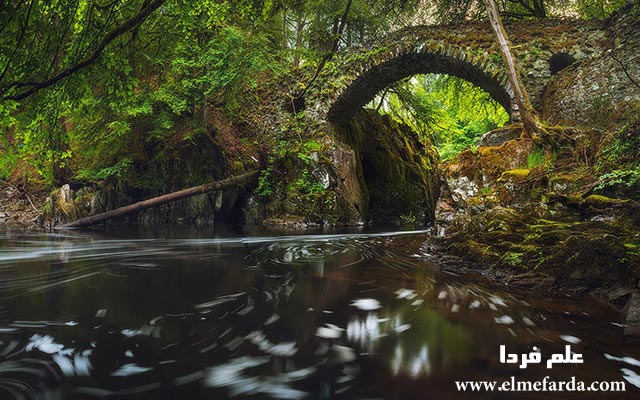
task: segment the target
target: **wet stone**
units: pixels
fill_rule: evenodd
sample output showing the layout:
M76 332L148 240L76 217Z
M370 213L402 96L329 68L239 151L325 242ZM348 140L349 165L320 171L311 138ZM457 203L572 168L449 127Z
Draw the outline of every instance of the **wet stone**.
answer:
M479 146L498 146L503 144L511 140L519 138L521 133L521 129L506 128L502 129L498 129L485 133L479 140L477 144Z
M631 296L627 304L626 309L626 319L627 323L632 323L636 324L640 326L640 293L635 291Z

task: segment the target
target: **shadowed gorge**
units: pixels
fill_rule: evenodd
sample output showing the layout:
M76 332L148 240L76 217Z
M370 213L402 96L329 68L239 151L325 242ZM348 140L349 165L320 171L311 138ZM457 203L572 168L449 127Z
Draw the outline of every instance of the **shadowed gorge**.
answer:
M393 120L388 116L383 116L372 110L362 110L339 128L338 135L354 149L357 162L357 174L363 192L364 202L367 206L366 219L381 223L391 223L401 220L422 224L434 223L435 204L439 194L438 155L431 141L419 139L417 134L409 127Z

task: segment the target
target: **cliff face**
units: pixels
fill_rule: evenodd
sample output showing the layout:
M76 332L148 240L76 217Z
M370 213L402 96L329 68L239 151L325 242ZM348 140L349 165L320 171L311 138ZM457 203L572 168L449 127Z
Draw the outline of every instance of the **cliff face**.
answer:
M421 140L408 126L397 123L387 116L383 116L372 110L366 110L356 115L347 126L338 129L339 135L355 150L358 179L367 206L366 211L367 220L380 223L394 223L403 222L424 224L434 222L435 203L438 196L438 155L432 143L425 139Z
M98 182L70 184L53 191L46 200L40 220L46 226L54 226L70 222L80 218L107 211L156 196L218 180L230 175L237 175L259 167L258 147L250 134L243 134L212 107L195 124L191 121L183 121L171 136L151 137L147 140L131 144L132 166L125 174ZM120 218L117 222L152 224L187 224L201 227L210 226L222 221L236 222L247 197L247 189L234 187L211 193L206 193L145 210L135 215Z

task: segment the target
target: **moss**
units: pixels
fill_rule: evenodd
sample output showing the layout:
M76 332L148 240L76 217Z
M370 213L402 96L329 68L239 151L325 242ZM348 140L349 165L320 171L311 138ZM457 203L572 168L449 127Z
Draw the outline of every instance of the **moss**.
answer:
M500 180L512 177L517 179L520 180L527 178L530 173L530 169L515 169L511 170L508 170L502 173Z
M462 242L453 244L452 247L457 250L458 254L462 255L464 257L475 261L482 260L498 260L500 257L499 253L493 250L492 246L476 241L472 239L469 239Z
M42 213L46 216L50 215L52 211L52 206L51 202L47 202L43 205L42 209Z
M516 170L527 166L527 156L534 150L534 143L529 140L516 139L518 140L511 140L499 146L485 146L478 148L478 154L479 160L484 176L496 180L500 178L505 171Z
M480 268L507 271L512 269L529 271L550 276L556 286L573 287L609 286L627 282L632 282L640 276L640 237L635 229L622 227L599 221L560 221L544 218L540 218L533 214L498 208L473 216L465 224L455 227L462 233L454 233L448 240L449 249L457 255L474 260Z
M231 169L233 172L232 176L233 175L235 175L243 173L247 171L243 163L239 161L233 161L231 164Z
M407 215L414 216L418 223L430 222L433 218L438 188L438 179L435 167L438 161L437 153L431 143L419 141L415 133L407 126L398 123L387 116L382 116L371 109L356 114L349 125L339 130L340 137L354 149L358 160L358 175L360 186L367 200L369 218L375 222L392 223L401 223Z
M523 255L522 253L510 252L506 252L503 258L503 261L508 265L514 267L519 267L523 265Z
M611 198L601 195L590 195L583 199L583 204L592 206L597 207L609 207L613 205L620 205L625 204L629 202L628 200L617 199Z
M637 259L640 258L640 243L623 243L623 245L626 249L627 250L627 254L629 257L633 257ZM640 261L640 260L636 260L636 268L640 268L640 263L637 261Z
M511 251L513 251L521 253L538 253L540 249L539 246L531 244L519 243L518 244L514 244L511 249Z
M548 189L556 193L569 194L577 194L592 181L593 178L591 172L586 168L574 168L570 170L549 174L548 181Z

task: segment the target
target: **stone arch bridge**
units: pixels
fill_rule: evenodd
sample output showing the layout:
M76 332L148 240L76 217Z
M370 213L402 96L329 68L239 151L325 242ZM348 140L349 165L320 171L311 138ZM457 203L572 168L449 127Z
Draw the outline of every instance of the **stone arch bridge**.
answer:
M436 73L453 75L471 82L487 91L510 115L513 120L518 120L518 109L513 100L513 92L508 82L498 46L488 22L467 22L460 25L421 26L408 28L395 32L374 45L335 59L331 67L324 68L313 89L308 91L305 102L320 120L340 123L349 119L359 109L373 99L375 95L394 82L416 74ZM551 77L548 60L553 54L561 52L569 53L578 61L603 52L607 45L608 37L602 23L568 20L514 21L505 23L521 73L523 81L535 107L540 105L545 86Z
M358 112L380 92L393 83L413 75L433 73L454 75L484 89L511 114L511 121L517 121L519 116L505 72L500 52L489 23L480 21L454 26L418 26L400 30L369 46L336 57L326 65L302 99L296 96L297 86L290 81L276 83L265 89L265 93L277 93L276 98L247 110L246 116L254 131L264 133L267 137L290 138L295 141L312 138L321 144L323 154L311 159L307 164L281 171L278 162L273 163L272 171L279 176L280 187L264 207L264 214L278 220L278 215L297 215L302 220L312 220L316 223L356 223L365 221L396 222L408 217L421 222L433 222L439 190L438 156L434 146L427 140L419 138L409 128L371 110L362 113ZM613 33L608 31L605 23L568 20L514 21L505 23L521 73L521 77L535 107L541 106L545 88L552 78L548 62L554 53L570 53L576 60L595 59L611 46ZM313 201L290 190L304 175L301 171L307 171L306 178L324 186L324 194ZM300 111L294 119L286 110ZM293 161L281 165L293 165L298 161Z

